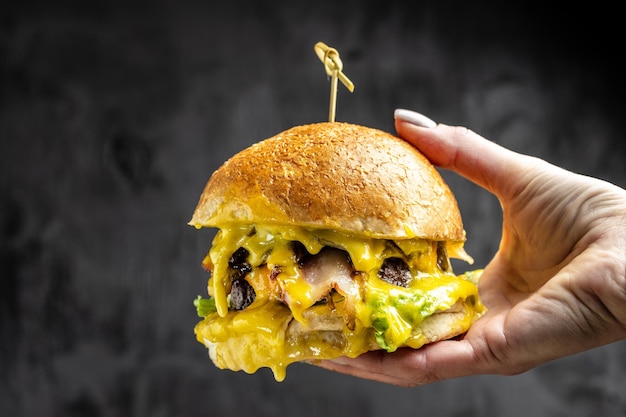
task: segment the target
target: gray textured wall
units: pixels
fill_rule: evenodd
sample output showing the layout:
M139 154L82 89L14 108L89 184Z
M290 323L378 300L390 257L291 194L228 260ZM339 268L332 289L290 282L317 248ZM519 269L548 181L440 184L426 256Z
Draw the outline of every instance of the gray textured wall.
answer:
M191 300L205 291L207 277L200 266L213 234L185 226L205 182L222 161L245 146L296 124L321 121L327 117L329 83L312 47L320 39L340 50L346 72L356 85L355 93L339 92L337 119L393 131L392 111L396 107L413 108L447 124L462 124L512 149L542 157L562 166L626 186L626 147L623 136L623 71L616 11L572 8L553 13L520 5L441 2L414 3L411 9L396 1L344 3L320 0L295 7L288 0L263 7L260 2L232 0L213 5L208 2L25 2L0 9L0 416L133 416L312 415L363 416L435 414L445 416L622 416L626 414L626 343L620 343L554 362L516 377L481 376L459 379L413 389L402 389L340 376L306 365L290 366L286 382L276 383L267 369L254 375L216 370L191 331L197 320ZM482 267L498 247L500 223L497 201L465 180L445 173L459 200L469 238L467 249Z

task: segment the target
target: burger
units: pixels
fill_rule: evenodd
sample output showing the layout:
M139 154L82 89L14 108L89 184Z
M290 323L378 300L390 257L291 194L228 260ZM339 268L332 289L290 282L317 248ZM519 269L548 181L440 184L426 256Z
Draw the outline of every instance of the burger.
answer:
M466 237L457 203L449 187L425 156L401 139L377 129L347 123L327 122L293 127L237 153L212 174L201 195L189 224L198 228L217 228L212 245L201 265L209 272L208 297L199 296L194 303L202 320L195 327L196 338L208 349L210 358L218 368L253 373L264 366L271 369L277 382L285 379L287 366L294 362L330 359L342 356L355 357L368 351L383 349L391 353L399 348L414 348L464 334L485 309L480 301L477 286L480 270L455 275L449 258L472 261L463 248Z

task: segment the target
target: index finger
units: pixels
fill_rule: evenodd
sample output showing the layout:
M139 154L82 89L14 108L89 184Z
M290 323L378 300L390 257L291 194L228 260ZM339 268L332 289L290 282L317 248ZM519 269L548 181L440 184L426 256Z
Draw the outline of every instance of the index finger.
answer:
M417 148L435 165L455 172L495 194L499 195L511 185L511 175L518 176L528 171L532 165L525 155L518 154L480 136L469 129L462 127L438 124L434 127L425 127L412 122L412 112L404 110L395 112L395 125L399 136Z

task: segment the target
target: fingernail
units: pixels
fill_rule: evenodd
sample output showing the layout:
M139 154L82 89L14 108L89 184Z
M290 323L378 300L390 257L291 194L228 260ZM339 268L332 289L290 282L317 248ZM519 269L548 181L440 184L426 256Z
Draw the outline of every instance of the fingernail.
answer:
M431 119L419 113L410 110L402 109L396 109L394 112L394 118L400 120L413 124L417 126L428 128L434 128L438 124Z

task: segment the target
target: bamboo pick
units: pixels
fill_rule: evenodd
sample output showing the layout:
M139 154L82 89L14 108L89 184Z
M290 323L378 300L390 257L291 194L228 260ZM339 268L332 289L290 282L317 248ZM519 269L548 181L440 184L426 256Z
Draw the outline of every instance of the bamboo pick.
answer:
M318 57L324 65L327 74L331 79L330 101L329 110L329 121L334 123L336 114L337 88L337 80L341 81L344 86L352 93L354 90L354 85L342 71L343 69L343 64L336 49L329 46L322 42L315 43L314 49Z

